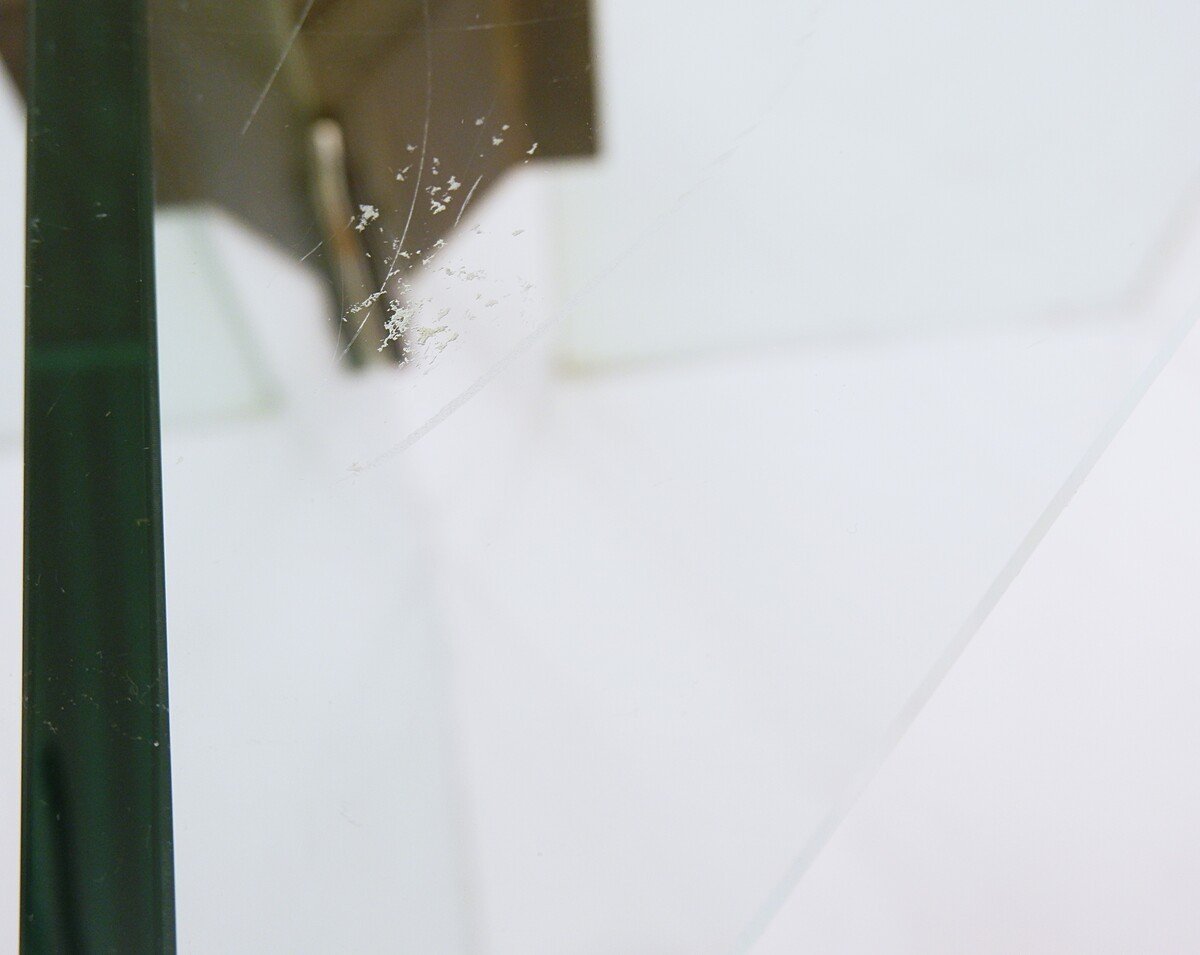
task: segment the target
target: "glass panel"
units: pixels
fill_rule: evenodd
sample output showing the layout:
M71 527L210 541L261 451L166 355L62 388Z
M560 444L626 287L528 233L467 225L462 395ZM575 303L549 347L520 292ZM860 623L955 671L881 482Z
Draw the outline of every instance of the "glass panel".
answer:
M179 934L185 951L731 952L748 945L994 603L1192 321L1200 287L1200 63L1191 48L1200 10L1190 3L880 4L621 5L613 0L323 0L192 3L152 3L166 523Z

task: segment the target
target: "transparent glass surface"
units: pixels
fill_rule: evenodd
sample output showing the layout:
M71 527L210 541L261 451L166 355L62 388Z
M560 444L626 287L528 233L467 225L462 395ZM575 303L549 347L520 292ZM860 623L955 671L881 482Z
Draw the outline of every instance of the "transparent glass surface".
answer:
M185 952L732 953L749 947L865 781L971 636L1192 321L1199 293L1200 9L1188 2L842 3L659 4L361 0L243 5L196 1L151 5L158 113L158 272L179 940ZM18 619L19 385L4 374L5 614ZM19 99L5 99L4 187L20 203ZM16 212L4 219L4 314L20 314ZM19 369L14 319L3 367ZM20 668L8 660L10 701Z

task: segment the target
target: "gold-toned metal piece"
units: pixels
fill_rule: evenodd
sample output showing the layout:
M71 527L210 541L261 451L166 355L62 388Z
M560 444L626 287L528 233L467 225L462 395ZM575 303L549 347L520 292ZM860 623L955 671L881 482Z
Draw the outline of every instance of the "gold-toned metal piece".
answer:
M352 289L391 290L419 258L397 256L399 241L409 253L427 249L451 231L467 191L436 190L453 176L480 197L511 166L561 157L592 155L596 148L588 0L194 0L149 0L156 190L159 204L208 203L223 207L292 254L325 271L338 304L337 325L342 326ZM24 83L25 0L0 0L0 51L19 84ZM346 242L334 227L342 213L362 206L378 210L378 218ZM378 352L379 320L362 332L373 346L352 351L360 358ZM341 134L340 156L315 143L335 127ZM345 185L334 187L334 164Z

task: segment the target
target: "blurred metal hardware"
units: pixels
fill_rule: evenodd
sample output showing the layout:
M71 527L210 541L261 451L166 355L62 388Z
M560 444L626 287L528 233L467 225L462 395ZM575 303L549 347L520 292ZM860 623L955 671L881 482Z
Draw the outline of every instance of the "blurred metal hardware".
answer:
M385 309L416 262L415 255L449 234L472 185L474 203L512 166L555 158L590 156L597 146L588 0L149 0L156 198L160 204L212 203L224 208L298 258L326 272L340 325L346 314L345 296L367 273L378 297L369 315L354 313L372 347L353 349L359 359L377 353ZM310 131L324 119L338 124L344 143L344 194L351 210L375 209L379 216L351 239L362 249L363 267L351 266L343 233L353 225L330 220L331 154L312 147ZM20 88L25 89L25 0L0 0L0 51ZM399 342L384 350L402 360ZM446 190L450 175L464 188Z

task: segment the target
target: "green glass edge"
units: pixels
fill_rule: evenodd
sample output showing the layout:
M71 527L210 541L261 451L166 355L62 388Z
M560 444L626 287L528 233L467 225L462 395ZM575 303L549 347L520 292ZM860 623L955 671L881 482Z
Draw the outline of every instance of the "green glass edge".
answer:
M175 948L173 862L166 668L165 615L146 13L143 0L33 0L30 5L27 220L24 609L21 899L21 952L172 952Z

